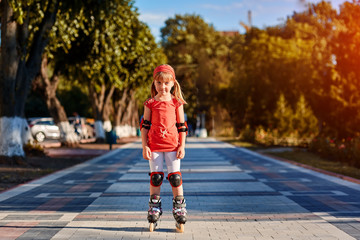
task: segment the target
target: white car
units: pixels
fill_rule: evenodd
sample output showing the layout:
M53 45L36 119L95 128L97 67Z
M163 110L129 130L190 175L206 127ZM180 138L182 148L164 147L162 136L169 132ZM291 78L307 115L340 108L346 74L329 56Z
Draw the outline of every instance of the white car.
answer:
M59 139L60 137L60 131L58 126L54 124L53 118L29 118L28 120L28 124L33 137L34 137L36 141L41 142L42 142L46 139Z

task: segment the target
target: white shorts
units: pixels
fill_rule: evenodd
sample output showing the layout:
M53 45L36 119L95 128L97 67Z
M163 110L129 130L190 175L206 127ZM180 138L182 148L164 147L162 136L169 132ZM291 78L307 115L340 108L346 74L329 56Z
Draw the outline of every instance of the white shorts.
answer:
M152 160L149 160L150 171L153 172L163 172L163 166L164 158L166 163L167 169L167 173L180 172L180 161L181 160L176 157L176 151L172 151L174 152L152 152L151 159Z

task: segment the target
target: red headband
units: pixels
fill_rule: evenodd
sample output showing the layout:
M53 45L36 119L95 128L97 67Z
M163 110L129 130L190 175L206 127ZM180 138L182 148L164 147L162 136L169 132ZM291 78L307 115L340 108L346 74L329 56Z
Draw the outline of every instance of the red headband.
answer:
M160 72L170 73L173 77L174 82L175 80L176 79L174 70L171 66L167 65L159 65L159 66L155 68L153 75L154 80L156 75L156 74Z

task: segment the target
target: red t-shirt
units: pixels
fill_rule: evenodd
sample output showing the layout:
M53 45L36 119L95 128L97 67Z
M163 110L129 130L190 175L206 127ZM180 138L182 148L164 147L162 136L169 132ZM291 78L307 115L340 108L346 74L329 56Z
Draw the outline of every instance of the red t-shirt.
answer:
M166 152L177 151L179 144L179 134L176 126L177 114L177 109L183 104L174 98L169 101L158 101L153 98L148 99L143 104L151 110L151 127L148 133L148 145L151 151L160 152Z

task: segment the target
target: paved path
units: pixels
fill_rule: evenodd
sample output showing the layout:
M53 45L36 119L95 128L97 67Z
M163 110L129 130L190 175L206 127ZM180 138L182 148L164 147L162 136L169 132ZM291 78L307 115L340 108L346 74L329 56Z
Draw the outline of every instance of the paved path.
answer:
M182 163L185 195L188 203L189 221L185 226L185 233L179 234L174 231L174 221L171 214L171 190L167 180L163 185L163 205L164 213L161 219L159 229L152 233L148 232L148 224L146 219L148 196L148 166L146 161L141 159L141 142L128 144L107 154L71 168L56 173L0 194L0 239L162 239L292 239L342 239L360 239L360 185L348 182L265 157L249 151L209 139L188 139L186 157Z

